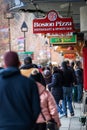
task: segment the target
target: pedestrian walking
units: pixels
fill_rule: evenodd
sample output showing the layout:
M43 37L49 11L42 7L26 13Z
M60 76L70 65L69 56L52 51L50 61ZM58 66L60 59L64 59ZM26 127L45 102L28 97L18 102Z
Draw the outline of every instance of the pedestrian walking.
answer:
M58 112L61 114L63 114L62 107L60 100L64 99L63 98L63 87L62 89L63 85L63 77L62 72L59 68L58 70L58 67L54 66L53 68L52 81L52 82L48 84L48 88L51 92L54 97L55 100L58 108Z
M71 67L70 69L67 65L67 62L65 61L63 61L62 64L63 79L63 110L65 114L66 118L68 116L67 111L67 106L68 104L68 108L70 112L71 117L72 116L74 116L74 110L72 104L72 91L73 77L73 73L71 69Z
M40 108L40 100L38 92L38 90L37 86L35 82L29 78L26 77L22 75L21 74L19 69L20 63L17 53L12 51L9 51L5 53L4 58L4 63L5 68L0 71L0 130L32 130L33 127L37 119L41 109Z
M50 92L46 90L45 86L42 85L40 81L40 74L38 70L36 69L34 69L31 74L30 77L31 78L33 78L36 82L37 83L39 92L40 98L41 112L36 122L36 126L35 126L34 130L46 130L46 122L47 121L55 121L57 123L58 129L61 125L61 123L58 115L56 102L55 102L54 98ZM44 120L43 116L43 114L45 118ZM45 119L47 120L45 122Z
M77 83L76 82L77 90L77 102L80 103L82 102L83 94L83 72L82 65L81 61L76 61L75 66L75 71Z

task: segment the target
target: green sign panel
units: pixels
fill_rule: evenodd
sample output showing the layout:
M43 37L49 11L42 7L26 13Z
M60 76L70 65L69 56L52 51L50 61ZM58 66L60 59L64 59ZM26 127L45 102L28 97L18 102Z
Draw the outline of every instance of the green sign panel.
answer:
M18 52L18 54L30 54L30 55L34 53L35 52Z
M50 38L50 43L53 44L61 44L59 45L64 44L70 44L77 43L77 36L75 35L67 37L54 37Z
M22 62L26 56L31 56L32 59L32 55L35 53L33 52L18 52L19 57Z

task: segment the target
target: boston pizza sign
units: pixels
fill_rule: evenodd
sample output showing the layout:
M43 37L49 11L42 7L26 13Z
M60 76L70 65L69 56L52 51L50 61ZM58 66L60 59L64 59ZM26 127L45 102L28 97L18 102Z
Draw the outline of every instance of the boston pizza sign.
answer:
M55 34L53 33L59 34L72 33L74 31L73 26L73 20L70 16L70 18L64 17L64 18L59 16L57 12L55 10L51 10L53 11L48 12L47 16L44 18L37 18L33 20L33 33L46 33L44 34L49 33L53 34L51 33Z

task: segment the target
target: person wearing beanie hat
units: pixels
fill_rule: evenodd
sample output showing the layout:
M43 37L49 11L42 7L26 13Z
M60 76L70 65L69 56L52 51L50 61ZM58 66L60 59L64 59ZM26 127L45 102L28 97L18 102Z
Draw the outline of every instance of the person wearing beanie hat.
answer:
M40 100L37 85L34 80L31 79L26 77L21 74L19 69L20 61L16 52L12 51L7 51L4 56L4 60L5 68L0 71L0 130L31 130L33 127L41 110L40 105Z

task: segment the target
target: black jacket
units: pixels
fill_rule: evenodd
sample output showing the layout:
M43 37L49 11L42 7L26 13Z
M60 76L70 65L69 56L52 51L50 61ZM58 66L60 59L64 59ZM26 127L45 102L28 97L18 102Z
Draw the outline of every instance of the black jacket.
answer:
M33 68L38 68L36 64L30 64L26 65L22 65L20 68L20 70L29 70L29 69L33 70ZM40 71L40 75L41 79L40 77L40 83L45 86L46 86L45 80L41 72ZM31 72L30 70L28 78L30 76ZM27 73L29 72L27 71L26 71Z
M71 87L74 82L74 79L72 70L69 68L65 69L63 69L63 86L67 87Z
M59 101L59 100L63 99L63 88L62 90L63 83L63 79L62 75L58 72L56 74L55 72L52 76L52 82L49 84L48 85L49 91L50 89L58 105Z
M83 84L83 69L81 68L79 68L75 70L76 77L77 83L78 84Z

